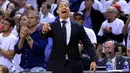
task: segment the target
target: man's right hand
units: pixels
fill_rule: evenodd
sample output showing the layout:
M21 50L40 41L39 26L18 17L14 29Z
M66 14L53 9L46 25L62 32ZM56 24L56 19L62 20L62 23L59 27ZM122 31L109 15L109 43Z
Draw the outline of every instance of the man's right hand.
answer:
M46 23L41 23L42 31L44 33L46 33L51 30L50 24Z

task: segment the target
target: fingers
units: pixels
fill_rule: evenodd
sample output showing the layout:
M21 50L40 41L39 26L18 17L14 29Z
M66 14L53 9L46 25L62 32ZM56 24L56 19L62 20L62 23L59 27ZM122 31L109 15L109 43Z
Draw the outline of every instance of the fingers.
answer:
M93 69L92 73L96 73L96 68L93 68Z
M49 32L47 31L51 30L50 24L46 23L43 23L41 24L42 28L43 33L44 32Z
M91 69L92 73L96 73L96 63L94 62L92 62L90 66L90 71Z
M21 27L20 32L22 34L27 37L28 36L30 35L30 31L29 28L25 27Z

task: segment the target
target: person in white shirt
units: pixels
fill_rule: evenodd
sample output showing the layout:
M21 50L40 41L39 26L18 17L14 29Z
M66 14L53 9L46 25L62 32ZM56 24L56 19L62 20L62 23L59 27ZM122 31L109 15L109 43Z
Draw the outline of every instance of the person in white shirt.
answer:
M98 33L99 36L101 37L100 42L102 43L109 39L112 39L120 43L122 42L123 38L122 29L124 25L124 22L121 20L117 18L116 17L118 12L116 8L111 6L111 8L110 6L107 10L107 14L106 12L107 21L106 19L102 24Z
M90 40L93 44L96 49L96 47L97 39L94 31L93 30L86 27L84 27L85 31L87 34ZM84 13L78 12L73 14L74 18L75 21L80 23L80 24L84 25L84 21L83 14Z
M42 7L41 12L41 16L40 14L41 18L40 16L40 22L49 22L47 23L52 22L55 20L55 16L53 15L49 12L51 7L47 2L43 2L45 3L42 3L41 9Z
M11 35L11 30L12 30L15 24L14 20L9 18L6 19L5 18L2 24L3 27L2 32L0 35L0 64L4 65L8 67L10 71L13 71L13 67L14 69L13 65L12 60L15 54L14 51L14 47L17 42L17 38L12 34Z

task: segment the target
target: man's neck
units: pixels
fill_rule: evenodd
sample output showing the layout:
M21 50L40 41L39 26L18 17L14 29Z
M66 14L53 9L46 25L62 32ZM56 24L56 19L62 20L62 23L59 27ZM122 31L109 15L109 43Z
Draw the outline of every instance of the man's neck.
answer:
M35 32L37 28L37 25L36 25L32 27L30 27L30 29L31 33Z
M111 23L117 18L112 18L114 19L109 19L108 22Z
M43 18L47 17L49 13L49 12L42 14L44 15Z
M63 20L65 20L69 18L69 17L65 18L60 18Z
M2 34L3 37L8 37L11 33L11 31L7 31L9 32L3 32L3 36Z
M88 7L90 8L86 8L86 14L87 16L90 15L92 8L93 7Z
M115 56L115 55L108 58L111 60L115 57Z

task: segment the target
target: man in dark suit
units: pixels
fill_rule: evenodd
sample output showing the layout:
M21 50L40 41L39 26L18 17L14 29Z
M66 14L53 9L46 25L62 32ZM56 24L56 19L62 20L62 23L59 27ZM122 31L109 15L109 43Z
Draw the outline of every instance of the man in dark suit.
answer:
M108 60L112 61L112 69L117 70L122 70L124 67L124 63L126 60L129 64L129 68L130 66L130 59L128 57L120 56L116 56L116 46L113 40L110 40L106 42L104 46L104 51L106 55L106 57L105 57L101 60L98 61L98 66L105 66Z
M53 40L53 43L52 52L51 52L47 67L47 70L51 70L54 73L83 73L82 63L81 62L81 58L78 47L79 40L81 40L84 45L86 48L90 57L91 57L91 61L92 61L90 65L90 70L94 69L93 70L93 73L97 72L96 71L96 61L97 59L95 51L93 46L85 32L83 26L71 20L70 20L69 16L70 16L69 2L65 0L59 3L57 13L59 14L59 18L56 19L55 22L49 24L45 23L44 24L42 27L42 32L44 35L45 36L51 36ZM65 21L65 25L64 23Z

